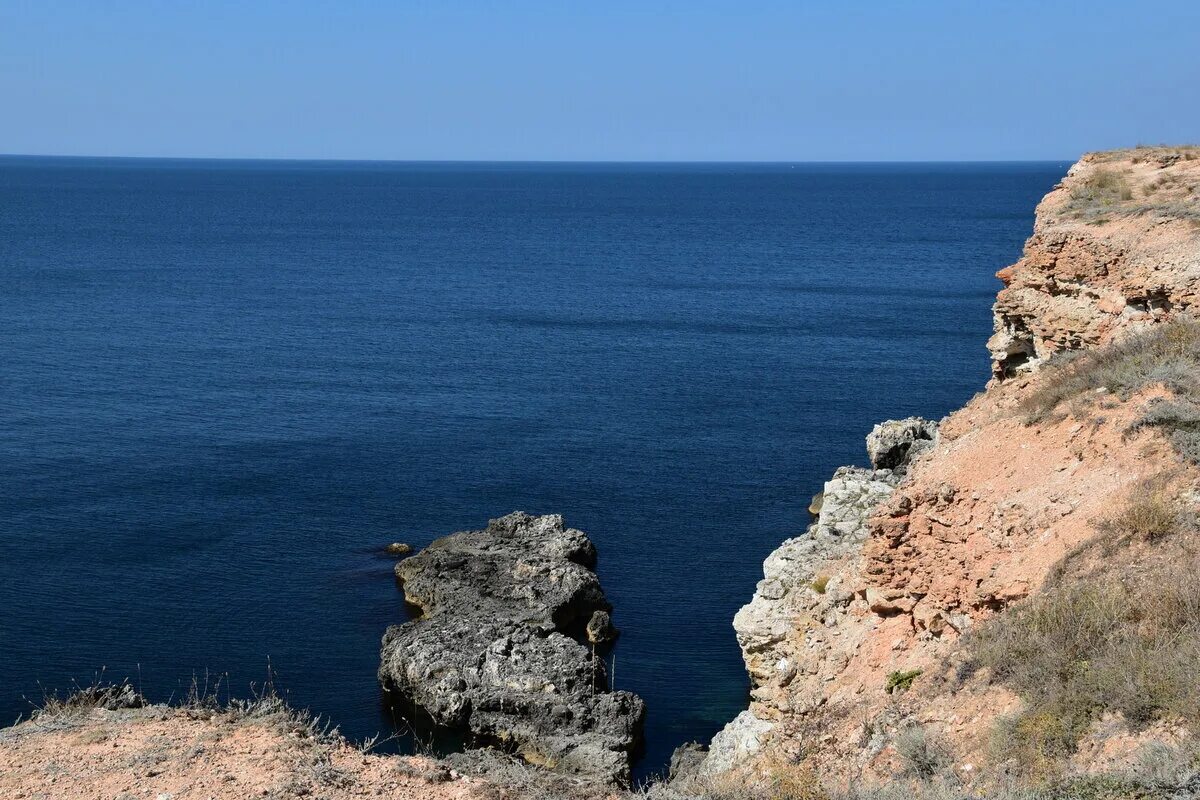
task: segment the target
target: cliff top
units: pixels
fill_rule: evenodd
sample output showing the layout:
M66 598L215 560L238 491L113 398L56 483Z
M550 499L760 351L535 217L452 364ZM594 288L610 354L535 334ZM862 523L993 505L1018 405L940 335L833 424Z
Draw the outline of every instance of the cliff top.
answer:
M998 380L1037 369L1058 352L1101 346L1145 325L1169 319L1189 311L1200 298L1200 146L1146 147L1087 154L1038 205L1033 235L1027 240L1021 260L997 273L1005 285L994 305L995 333L988 344Z
M1076 163L1058 189L1050 194L1039 208L1039 214L1060 223L1075 221L1098 225L1123 217L1153 217L1159 220L1180 220L1200 223L1200 145L1182 145L1178 146L1140 146L1135 148L1087 153Z
M304 713L287 708L276 696L220 707L206 702L184 706L147 705L127 687L93 688L61 701L53 701L29 720L0 731L0 798L76 798L83 800L202 797L211 800L242 800L249 797L272 798L320 797L332 800L368 795L393 800L467 800L478 795L479 784L427 759L371 754L323 728Z

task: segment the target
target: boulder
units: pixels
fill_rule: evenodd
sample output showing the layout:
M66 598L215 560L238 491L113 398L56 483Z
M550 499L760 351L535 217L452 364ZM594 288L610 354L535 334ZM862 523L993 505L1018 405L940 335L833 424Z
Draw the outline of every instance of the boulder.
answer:
M593 613L586 627L586 635L589 642L594 645L601 646L609 644L616 639L618 632L612 623L610 614L603 610L598 610Z
M760 719L749 710L742 712L714 736L704 759L696 768L693 774L702 775L713 775L729 771L736 766L744 763L761 749L764 739L775 727L773 723Z
M669 766L668 775L668 781L682 781L697 773L708 754L708 747L700 743L694 741L683 744L676 748L672 755Z
M902 420L888 420L876 425L866 438L866 445L869 458L875 469L899 469L936 440L938 423L919 417L910 417Z
M501 746L532 764L603 783L628 783L631 757L640 744L645 708L641 699L631 693L609 691L605 661L585 642L590 630L611 636L610 608L593 570L597 551L584 533L566 527L560 515L535 516L517 512L489 522L487 528L446 536L395 567L407 600L422 611L421 618L389 628L383 639L379 675L384 687L426 712L436 725L462 733L472 746Z

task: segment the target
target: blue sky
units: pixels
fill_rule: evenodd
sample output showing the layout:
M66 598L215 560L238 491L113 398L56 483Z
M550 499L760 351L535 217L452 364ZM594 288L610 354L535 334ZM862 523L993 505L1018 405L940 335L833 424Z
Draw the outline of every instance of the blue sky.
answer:
M1153 142L1200 141L1200 0L1054 2L959 0L864 0L769 2L546 1L464 2L253 2L0 0L0 153L400 159L661 160L864 160L1067 159L1085 150Z

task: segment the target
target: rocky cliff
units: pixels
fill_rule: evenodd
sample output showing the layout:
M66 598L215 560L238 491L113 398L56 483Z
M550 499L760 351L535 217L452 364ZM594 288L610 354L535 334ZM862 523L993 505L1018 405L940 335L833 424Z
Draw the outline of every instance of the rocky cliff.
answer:
M994 305L995 333L988 343L996 376L1003 378L1033 369L1062 350L1098 346L1127 331L1168 317L1195 305L1200 291L1200 253L1197 249L1197 184L1200 179L1200 154L1194 149L1143 148L1136 150L1088 154L1072 167L1065 178L1038 206L1034 230L1019 261L997 274L1005 285Z
M716 737L699 771L709 773L807 762L833 781L888 780L914 769L911 742L919 732L925 759L956 780L1017 768L995 746L998 721L1029 719L1032 700L998 666L980 669L976 631L992 631L1009 610L1033 607L1083 558L1133 575L1171 557L1146 537L1117 537L1113 528L1153 484L1189 515L1195 508L1196 469L1147 418L1147 408L1194 384L1186 373L1196 361L1197 343L1188 330L1159 343L1129 345L1110 364L1103 354L1160 323L1187 318L1200 286L1200 151L1189 148L1141 148L1085 156L1041 203L1021 260L997 274L1004 284L995 301L995 332L989 343L995 376L985 391L936 426L917 420L887 423L867 437L872 469L844 467L825 485L818 518L804 535L785 541L764 563L764 578L733 622L752 683L751 706ZM1091 706L1063 752L1064 770L1099 770L1143 743L1149 723L1179 729L1161 709L1139 723ZM1178 514L1165 520L1183 551L1200 540ZM1071 349L1102 354L1091 360L1053 357ZM1118 362L1138 379L1115 374Z
M584 533L566 527L560 515L533 516L516 512L490 522L484 530L460 532L437 540L419 554L396 565L407 601L423 611L418 619L388 629L383 641L379 674L384 686L421 709L437 726L466 734L469 743L496 747L519 754L528 763L602 782L627 783L631 757L640 743L645 707L640 698L628 692L609 690L603 646L613 638L608 603L593 570L597 551Z

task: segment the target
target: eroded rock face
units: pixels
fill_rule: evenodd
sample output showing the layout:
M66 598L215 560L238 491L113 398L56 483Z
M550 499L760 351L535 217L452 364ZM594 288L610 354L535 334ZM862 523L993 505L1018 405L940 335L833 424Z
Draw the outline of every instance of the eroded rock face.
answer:
M1033 235L1027 240L1021 260L996 274L1006 284L994 303L994 333L988 343L995 377L1000 380L1036 370L1057 352L1100 346L1130 331L1192 309L1200 298L1200 229L1193 222L1200 217L1200 199L1188 188L1200 182L1200 160L1158 158L1134 151L1085 155L1039 206ZM1110 207L1092 208L1079 197L1098 174L1119 175L1130 196L1111 200Z
M750 602L735 615L734 627L751 680L753 705L714 739L704 771L721 771L756 752L777 719L820 700L796 695L789 687L801 676L818 677L837 663L821 645L825 637L819 630L806 633L797 629L797 619L810 619L821 628L834 626L846 612L855 595L838 576L822 574L822 568L829 563L858 556L869 533L869 518L894 492L908 464L936 440L938 423L916 418L878 424L867 438L868 453L874 465L890 464L891 468L870 469L848 466L839 468L824 486L818 516L804 535L787 540L764 561L764 574Z
M866 438L867 453L872 465L877 469L899 469L910 459L910 450L912 458L932 446L936 439L938 423L919 417L911 417L901 420L889 420L876 425Z
M560 515L535 516L517 512L489 522L487 529L447 535L395 567L408 601L423 610L422 618L389 628L383 639L379 675L386 689L398 692L429 714L436 724L466 733L475 743L497 745L513 751L534 764L604 782L627 782L632 754L639 745L645 710L642 700L629 692L609 692L604 659L593 647L582 644L588 623L611 610L593 571L596 551L583 532L566 528Z
M705 767L717 770L803 760L825 778L845 786L892 778L903 765L898 736L915 724L942 743L963 770L990 761L995 720L1021 711L1024 702L1007 686L961 669L971 661L968 630L1043 590L1063 558L1094 540L1098 523L1120 512L1148 477L1180 468L1169 443L1156 433L1130 431L1158 390L1098 402L1093 415L1054 417L1029 425L1015 410L1054 376L1032 373L1056 352L1106 344L1145 326L1192 312L1200 294L1200 150L1165 158L1158 149L1088 156L1042 204L1022 262L1000 273L1007 286L996 299L996 335L990 340L996 380L926 437L919 419L882 423L867 439L873 470L841 468L812 507L819 517L806 535L786 541L768 557L754 599L738 613L734 623L752 684L751 707L712 745L728 755L705 758ZM1112 170L1096 200L1079 190L1103 170ZM897 694L894 678L912 675L912 687ZM1190 472L1180 485L1200 483ZM725 746L743 740L749 747Z

